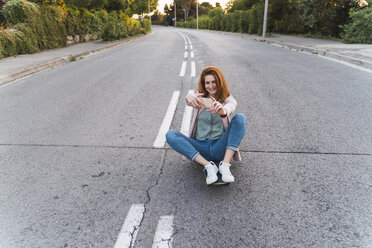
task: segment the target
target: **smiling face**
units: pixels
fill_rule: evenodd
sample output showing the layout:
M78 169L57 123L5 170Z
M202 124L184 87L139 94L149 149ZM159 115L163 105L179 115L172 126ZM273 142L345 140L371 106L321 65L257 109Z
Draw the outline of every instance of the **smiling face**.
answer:
M214 97L216 95L217 91L217 85L215 77L212 75L206 75L204 80L205 82L205 89L207 90L208 94L208 96L210 96Z

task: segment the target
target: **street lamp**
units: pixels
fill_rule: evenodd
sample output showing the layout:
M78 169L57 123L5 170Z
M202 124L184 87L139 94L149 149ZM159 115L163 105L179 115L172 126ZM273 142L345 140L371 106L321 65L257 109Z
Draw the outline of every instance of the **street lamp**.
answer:
M267 19L268 5L268 1L270 0L265 0L265 5L264 14L263 29L262 36L264 39L266 35Z

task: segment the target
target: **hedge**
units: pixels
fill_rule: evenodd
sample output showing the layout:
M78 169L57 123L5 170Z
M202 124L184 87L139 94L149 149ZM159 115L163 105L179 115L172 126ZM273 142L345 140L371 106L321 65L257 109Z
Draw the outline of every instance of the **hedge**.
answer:
M104 10L90 12L89 10L71 5L67 7L54 5L40 5L24 0L10 0L5 4L1 13L8 25L7 29L0 29L0 58L19 54L30 53L34 53L42 50L66 46L67 38L68 35L74 36L79 35L83 42L85 35L89 34L96 38L101 38L104 40L113 40L123 38L141 33L148 33L151 29L151 24L148 19L142 22L130 18L122 12L113 11L109 13Z

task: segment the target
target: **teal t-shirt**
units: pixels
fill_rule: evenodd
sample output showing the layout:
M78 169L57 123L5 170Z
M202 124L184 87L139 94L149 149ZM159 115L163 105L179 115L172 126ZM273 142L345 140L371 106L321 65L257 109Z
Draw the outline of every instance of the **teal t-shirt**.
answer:
M208 109L204 108L198 116L197 127L196 131L195 136L197 140L211 140L220 138L223 135L224 131L222 120L218 114L214 114L206 111Z

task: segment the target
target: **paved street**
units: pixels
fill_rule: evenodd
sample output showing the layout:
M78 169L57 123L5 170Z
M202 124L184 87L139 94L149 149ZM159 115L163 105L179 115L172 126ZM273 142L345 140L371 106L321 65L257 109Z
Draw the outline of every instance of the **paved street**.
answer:
M343 64L313 54L286 49L240 36L214 32L156 27L152 33L133 42L114 47L0 86L0 248L37 247L249 247L372 247L372 127L372 72ZM207 65L218 65L225 74L232 94L238 101L237 111L246 115L248 125L246 135L241 145L243 161L233 163L232 169L236 182L226 186L206 186L201 167L187 161L161 141L163 124L169 119L171 129L181 130L182 123L187 123L184 98L188 91L196 88L200 71ZM160 142L160 148L154 148L155 141Z

